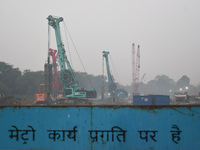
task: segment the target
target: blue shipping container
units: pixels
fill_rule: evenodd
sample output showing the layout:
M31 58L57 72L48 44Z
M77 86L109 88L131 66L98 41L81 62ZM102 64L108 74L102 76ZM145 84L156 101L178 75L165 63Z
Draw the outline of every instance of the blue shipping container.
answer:
M170 103L170 97L167 95L149 95L147 96L133 96L133 105L169 105Z
M147 95L151 97L152 97L152 105L169 105L170 103L170 97L167 95Z
M152 105L152 97L148 96L133 96L133 105Z

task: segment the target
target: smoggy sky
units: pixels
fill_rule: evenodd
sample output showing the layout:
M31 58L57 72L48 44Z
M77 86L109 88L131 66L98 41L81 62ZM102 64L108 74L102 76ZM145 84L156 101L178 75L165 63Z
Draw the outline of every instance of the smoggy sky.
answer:
M200 59L200 1L198 0L104 0L33 0L0 0L0 16L1 20L0 29L0 60L13 65L21 70L29 69L33 71L43 70L45 61L47 60L48 38L48 22L46 18L50 15L63 17L66 25L70 33L79 55L88 74L98 75L102 75L102 51L109 51L120 80L116 80L124 85L132 83L132 64L131 47L134 42L136 46L140 44L140 61L141 65L140 72L140 78L146 72L144 80L146 82L155 78L155 76L163 74L176 81L186 74L191 80L191 84L196 85L200 80L200 73L199 69ZM84 70L71 43L69 41L70 52L72 60L72 65L75 71L84 71ZM61 29L63 41L69 59L69 53L65 38L64 26L61 22ZM51 48L57 49L55 42L54 31L51 27L51 33L50 44ZM113 73L116 79L118 79L114 73Z

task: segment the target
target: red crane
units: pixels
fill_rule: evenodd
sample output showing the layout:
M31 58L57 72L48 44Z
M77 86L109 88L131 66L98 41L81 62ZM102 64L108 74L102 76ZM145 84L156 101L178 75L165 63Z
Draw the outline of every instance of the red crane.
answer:
M132 45L132 80L133 92L134 96L135 94L139 94L139 82L140 66L140 47L138 44L137 54L135 57L135 48L133 43ZM135 61L136 59L136 63Z
M135 85L134 87L135 83L135 46L133 42L132 47L132 84L133 90L132 92L134 95L135 91Z
M55 92L60 92L61 90L61 84L58 79L59 77L59 75L57 71L56 55L57 50L51 49L50 47L49 52L52 57L54 72L54 79L53 88Z
M140 67L140 46L138 45L137 53L136 62L136 70L135 83L135 93L139 93L139 81Z

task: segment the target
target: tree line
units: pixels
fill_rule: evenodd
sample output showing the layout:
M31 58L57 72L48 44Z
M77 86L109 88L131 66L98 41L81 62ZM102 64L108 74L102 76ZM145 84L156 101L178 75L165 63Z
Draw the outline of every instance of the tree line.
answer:
M34 96L35 92L37 91L40 84L44 83L44 71L32 71L27 69L22 72L18 68L14 68L14 66L7 63L3 62L0 61L0 94L9 95L25 95ZM140 94L148 95L148 94L171 95L173 95L174 91L182 89L183 90L187 90L189 94L193 94L194 90L194 86L190 84L190 79L185 75L184 75L176 82L172 79L165 75L157 75L154 79L146 83L146 84L142 82L139 84L139 88ZM100 97L102 88L102 84L104 84L104 90L106 93L108 84L107 81L107 77L105 76L100 75L96 76L82 72L75 72L76 75L79 82L80 87L87 88L94 88L97 92L98 93L98 97ZM124 88L130 95L132 92L132 87L133 86L129 85L124 86L117 83L118 88ZM196 93L200 91L200 86L199 86L195 88Z
M196 94L197 96L200 91L200 86L195 87L195 86L190 84L190 78L189 78L185 75L184 75L176 82L172 79L165 75L157 75L154 79L147 82L146 84L142 82L139 85L139 90L140 94L148 95L149 94L166 95L168 95L173 96L175 91L183 90L184 91L188 91L186 92L190 95ZM131 92L131 86L126 86L125 88Z

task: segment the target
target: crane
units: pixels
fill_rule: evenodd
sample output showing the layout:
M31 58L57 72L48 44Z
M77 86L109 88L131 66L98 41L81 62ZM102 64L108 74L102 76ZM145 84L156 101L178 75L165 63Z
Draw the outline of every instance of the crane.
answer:
M61 35L59 23L63 21L63 18L61 17L54 17L50 15L49 15L47 19L48 19L48 23L55 31L57 46L58 50L60 67L61 69L60 74L59 76L64 88L63 92L63 96L66 98L95 98L97 97L97 93L95 89L91 88L88 90L79 87L79 84L76 76L65 53L64 45L63 44L61 39ZM64 64L67 64L68 69L66 69L66 65Z
M59 80L59 75L57 69L56 56L57 50L51 49L50 47L49 52L52 57L53 64L54 76L54 81L53 86L54 92L58 93L59 92L61 91L61 84Z
M108 56L109 52L105 51L101 52L103 53L103 57L105 57L106 65L107 69L108 83L108 92L110 93L110 97L113 98L123 98L128 97L128 93L123 89L117 89L117 85L114 81L114 78L111 73L110 69Z
M135 84L135 92L138 93L139 93L139 80L140 66L140 46L138 45L137 53L136 64L136 71Z
M139 94L139 82L140 66L140 47L138 44L137 54L135 57L135 46L133 42L132 47L132 81L133 91L133 95L135 95ZM136 63L135 61L136 59Z
M196 86L197 88L200 84L200 82L196 84L193 88L193 95L196 96L197 95L196 92Z
M108 82L108 92L109 92L111 97L115 97L115 92L116 94L117 86L115 82L114 84L114 79L112 75L111 75L109 63L108 56L109 52L103 51L103 57L105 57L107 70Z
M136 93L135 92L135 46L133 42L132 45L132 86L133 90L132 88L132 94Z
M142 83L146 74L145 72L141 78L141 81Z

